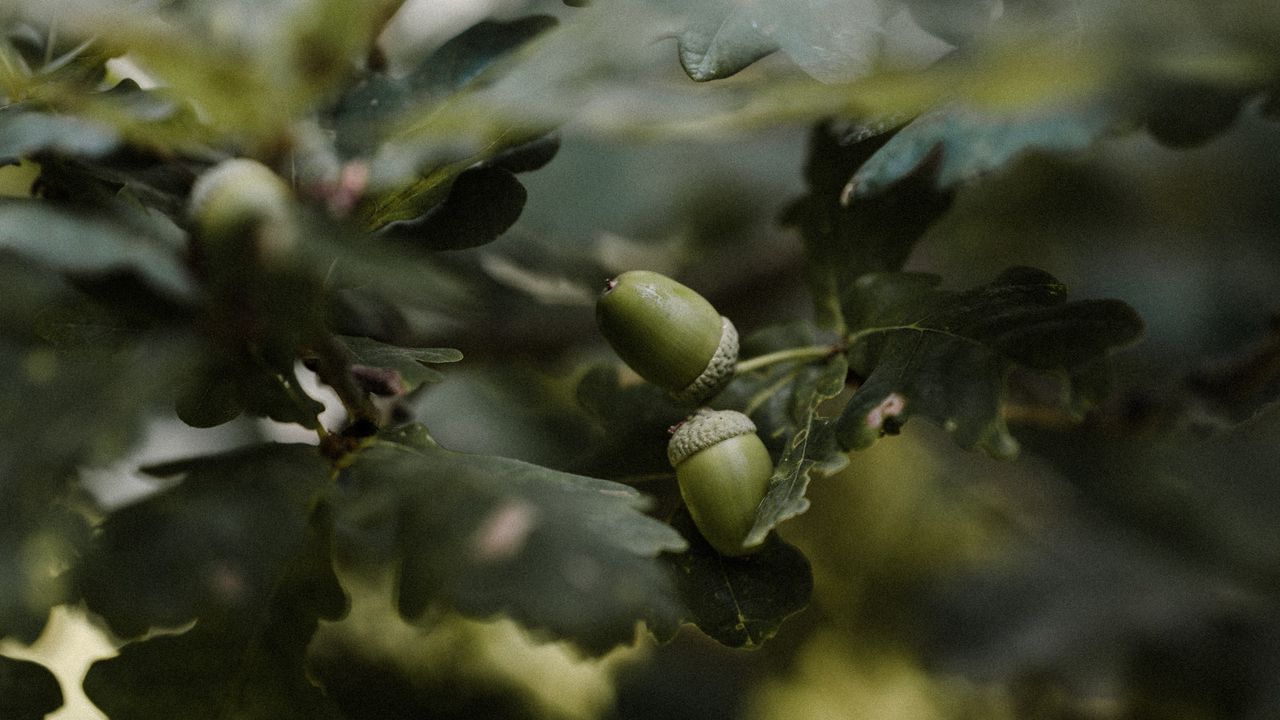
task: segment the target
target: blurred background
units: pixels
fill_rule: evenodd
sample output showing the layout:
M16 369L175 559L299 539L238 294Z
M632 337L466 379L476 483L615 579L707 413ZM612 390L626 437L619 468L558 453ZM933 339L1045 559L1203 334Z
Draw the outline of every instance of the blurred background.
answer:
M323 626L312 647L316 675L339 686L369 718L714 718L1039 719L1280 718L1280 418L1271 403L1280 369L1280 130L1261 93L1243 99L1221 130L1191 143L1170 143L1140 123L1115 128L1081 150L1025 153L959 186L949 211L927 231L907 268L942 275L945 288L962 289L986 282L1010 265L1032 265L1058 276L1078 298L1120 298L1146 320L1146 337L1114 358L1117 376L1108 402L1080 427L1036 415L1008 419L1024 450L1016 460L1000 461L959 449L945 432L921 419L852 458L848 469L810 485L811 510L779 529L813 564L813 601L759 650L727 650L689 626L665 646L640 631L636 644L598 660L531 638L510 621L439 617L429 629L387 621L387 589L355 587L352 616ZM582 438L598 431L573 398L576 382L592 363L617 363L594 329L594 293L608 275L633 267L660 270L699 290L745 334L813 317L802 242L778 217L802 193L811 119L703 133L614 132L591 118L559 127L560 151L546 167L521 176L529 199L517 224L491 245L448 253L447 263L477 283L464 327L424 323L424 339L463 350L467 360L415 400L419 416L444 447L570 468L580 459ZM105 471L86 472L84 482L106 507L131 502L157 487L132 471L139 465L248 442L254 438L303 439L277 423L241 420L212 433L158 420L135 455ZM479 20L548 12L569 23L579 10L557 2L417 0L406 4L383 37L393 67L405 66ZM4 642L6 655L40 658L60 673L70 701L54 718L94 718L96 709L75 697L77 679L92 658L112 654L112 642L73 611L62 612L31 649ZM901 6L876 18L879 59L891 70L925 67L956 47L920 29ZM674 39L656 34L627 57L625 82L684 85ZM766 78L863 72L856 59L833 66L781 51L720 82L744 84ZM1204 9L1210 3L1130 3L1126 10L1080 0L1076 10L1134 18ZM829 3L833 12L857 13L870 3Z

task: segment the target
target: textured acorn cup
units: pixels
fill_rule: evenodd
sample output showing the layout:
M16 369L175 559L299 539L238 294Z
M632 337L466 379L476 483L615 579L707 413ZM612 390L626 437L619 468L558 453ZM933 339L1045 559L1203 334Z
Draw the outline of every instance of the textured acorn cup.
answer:
M620 357L639 375L650 382L666 389L678 400L689 403L700 402L718 393L732 378L738 352L738 334L731 322L719 314L711 304L695 291L661 274L649 271L628 271L609 281L597 304L597 321L601 332Z
M744 547L744 540L754 525L759 505L766 493L773 473L772 461L751 420L743 414L732 410L717 411L702 408L676 428L668 445L668 458L675 470L682 497L698 529L711 545L722 555L737 556L754 552L758 547Z

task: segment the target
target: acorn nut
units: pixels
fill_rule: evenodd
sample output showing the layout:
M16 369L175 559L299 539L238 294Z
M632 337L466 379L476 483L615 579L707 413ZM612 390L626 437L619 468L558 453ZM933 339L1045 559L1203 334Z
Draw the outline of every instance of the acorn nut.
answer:
M639 375L650 382L666 389L679 401L692 404L700 402L718 393L732 378L738 355L738 333L731 322L719 314L711 304L695 291L659 273L648 271L628 271L609 281L597 304L597 321L601 332L620 357Z
M194 220L196 232L205 245L238 246L246 244L261 258L269 260L286 257L296 241L296 231L292 215L292 190L273 170L257 161L245 158L233 158L219 163L199 176L193 185L188 204L188 215Z
M698 529L721 555L736 556L754 552L758 547L744 547L744 541L754 525L758 507L766 493L773 473L772 461L751 420L740 412L729 410L718 411L702 408L676 427L668 445L668 458L675 470L682 497Z

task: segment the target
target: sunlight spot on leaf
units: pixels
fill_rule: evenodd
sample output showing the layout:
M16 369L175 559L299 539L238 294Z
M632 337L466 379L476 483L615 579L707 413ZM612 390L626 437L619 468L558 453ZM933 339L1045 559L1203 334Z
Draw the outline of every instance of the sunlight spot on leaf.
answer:
M531 532L536 526L538 512L536 507L521 501L511 501L498 507L476 531L473 542L476 559L480 561L501 561L517 556L523 548Z

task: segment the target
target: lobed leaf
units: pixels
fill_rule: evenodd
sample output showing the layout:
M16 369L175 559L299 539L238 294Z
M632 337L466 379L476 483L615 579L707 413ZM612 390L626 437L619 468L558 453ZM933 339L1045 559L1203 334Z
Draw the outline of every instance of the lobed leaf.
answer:
M404 391L408 392L424 383L433 383L443 380L443 375L427 365L432 364L457 362L463 358L459 351L449 348L407 348L380 342L370 338L345 336L338 338L351 352L357 364L394 371L404 383Z
M308 675L305 666L307 648L320 619L337 620L346 612L347 599L332 570L330 542L331 520L323 510L309 518L292 506L283 524L288 528L274 537L244 538L240 540L281 540L283 545L267 545L251 548L269 557L270 571L241 574L236 558L215 570L216 590L225 596L242 595L235 602L204 610L193 627L178 635L160 635L124 645L118 656L93 663L84 679L84 689L90 699L112 718L121 720L178 717L207 720L230 717L253 719L283 718L339 720L343 715Z
M743 544L749 546L763 542L771 530L782 522L805 512L810 505L805 495L812 475L816 473L820 477L836 473L849 462L837 445L832 427L833 420L819 416L818 408L825 401L835 397L844 389L848 367L845 356L837 355L819 367L807 368L802 376L797 379L792 402L797 411L797 429L790 436L772 477L766 494L757 510L755 523Z
M96 531L92 542L75 572L77 584L91 610L103 617L116 634L126 638L139 636L152 627L174 627L191 621L254 612L262 606L306 541L313 502L328 480L328 467L313 445L269 444L146 468L147 473L160 477L181 479L174 487L110 514Z
M137 441L143 420L170 399L187 364L186 344L148 339L106 349L93 345L60 349L32 339L20 342L0 337L0 373L6 380L0 387L0 417L11 419L0 439L0 512L7 520L0 529L0 637L12 637L32 643L44 627L50 607L76 598L76 590L64 570L82 551L88 539L88 525L69 500L79 467L97 467L117 459ZM17 312L26 290L9 284ZM60 293L52 293L50 300L60 299Z
M179 299L191 296L194 292L192 280L180 259L182 235L171 223L158 217L141 214L131 216L69 207L34 199L0 198L0 247L20 254L43 265L64 273L102 273L115 270L127 270L138 273L159 290Z
M757 551L740 557L725 557L716 552L698 532L690 515L683 508L672 520L674 527L690 541L686 552L663 556L686 610L685 619L719 642L730 647L755 649L774 636L784 620L807 606L814 585L810 565L801 552L774 535ZM661 625L655 630L661 638L675 636L675 625Z
M399 566L398 606L402 615L413 620L437 603L474 617L504 613L530 628L572 641L595 654L633 639L637 619L675 617L678 604L654 557L662 552L684 549L685 543L673 529L638 512L646 502L635 489L607 481L563 473L507 458L460 454L441 449L420 429L405 436L410 444L381 440L361 452L342 476L343 491L334 503L347 545L344 554L382 567Z
M782 223L798 229L805 244L809 282L813 290L819 325L843 332L845 324L839 297L866 273L901 270L920 236L950 207L951 196L933 188L933 163L925 158L912 167L910 177L887 193L849 204L844 190L849 176L891 142L891 120L867 125L842 125L831 122L821 123L812 131L805 173L810 193L792 203L783 213Z
M61 707L64 701L62 692L57 679L47 667L35 662L16 659L0 655L0 717L10 720L40 720Z
M1002 116L995 111L981 111L955 103L943 105L923 114L905 126L864 162L848 179L845 194L855 203L882 193L913 175L922 166L936 159L932 186L942 192L1004 166L1026 153L1034 151L1066 153L1088 148L1117 123L1114 114L1099 102L1042 107Z
M1066 301L1067 289L1047 273L1029 268L1011 268L987 285L963 292L938 291L936 276L906 273L867 274L845 300L845 313L856 330L849 337L850 368L865 378L836 423L837 439L847 449L864 448L886 433L895 433L911 415L922 414L948 429L963 448L979 446L996 457L1011 457L1019 449L999 412L1007 373L1015 367L1062 374L1067 385L1072 374L1088 371L1109 352L1138 338L1144 324L1131 307L1117 300ZM1077 407L1081 398L1071 398L1069 404Z

